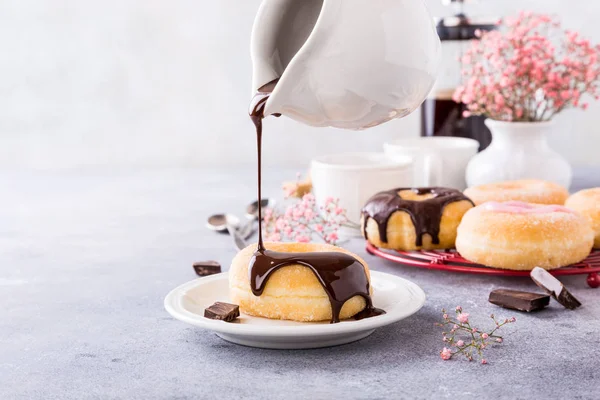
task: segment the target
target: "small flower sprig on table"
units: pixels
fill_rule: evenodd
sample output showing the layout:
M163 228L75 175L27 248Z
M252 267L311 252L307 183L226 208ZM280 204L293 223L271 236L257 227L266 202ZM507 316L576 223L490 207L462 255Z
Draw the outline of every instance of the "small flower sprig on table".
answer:
M514 317L505 319L503 321L497 320L493 314L489 317L494 321L495 327L489 332L484 332L475 327L471 326L469 319L470 314L463 312L462 306L457 306L455 310L456 318L452 318L443 308L443 322L435 325L446 327L451 327L451 330L443 332L443 341L450 347L444 347L439 356L444 360L448 360L459 354L463 355L470 361L478 358L483 365L488 363L484 356L484 351L490 344L503 342L503 337L497 334L498 330L507 324L513 323L517 320Z
M264 233L266 240L278 242L288 240L307 243L315 237L319 238L326 243L336 245L339 240L338 232L340 227L348 223L345 209L339 206L339 199L327 198L322 206L317 206L315 196L310 193L304 195L300 201L288 206L283 214L274 209L266 209L264 217Z

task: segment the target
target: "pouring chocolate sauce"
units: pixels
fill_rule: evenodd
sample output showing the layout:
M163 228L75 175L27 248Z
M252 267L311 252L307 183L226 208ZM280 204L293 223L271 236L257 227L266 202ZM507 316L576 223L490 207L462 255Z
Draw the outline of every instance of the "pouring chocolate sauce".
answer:
M363 297L367 303L364 310L353 317L357 320L384 314L385 311L373 307L370 291L370 284L364 266L360 261L346 253L338 252L316 252L296 253L278 252L267 250L264 246L262 234L262 212L260 206L258 212L259 230L259 236L257 249L250 261L249 269L251 289L254 295L260 296L273 273L280 268L293 264L298 264L308 267L315 274L328 296L331 306L332 314L331 324L339 322L341 309L346 301L357 295ZM262 198L261 188L262 184L261 167L262 143L262 132L265 104L278 81L275 80L261 87L251 101L249 113L256 128L257 143L258 177L258 199Z

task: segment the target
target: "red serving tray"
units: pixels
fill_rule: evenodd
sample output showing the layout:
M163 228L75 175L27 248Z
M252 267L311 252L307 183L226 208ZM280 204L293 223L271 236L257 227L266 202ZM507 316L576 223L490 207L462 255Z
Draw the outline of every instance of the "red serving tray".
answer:
M464 273L468 273L501 276L519 276L524 277L530 275L530 271L523 271L507 270L489 267L479 264L473 263L463 258L456 250L406 251L398 251L382 250L367 242L366 249L368 253L399 264L407 266L411 266L429 269ZM588 278L587 282L590 287L598 287L597 283L600 278L595 276L600 270L600 250L594 250L585 260L577 264L549 271L553 276L576 275L587 274Z

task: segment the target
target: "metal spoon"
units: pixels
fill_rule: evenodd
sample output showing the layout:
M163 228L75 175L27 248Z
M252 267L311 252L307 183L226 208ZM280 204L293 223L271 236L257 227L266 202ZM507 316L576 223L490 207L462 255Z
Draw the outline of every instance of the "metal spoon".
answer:
M249 220L246 224L239 228L240 235L245 238L250 237L255 231L254 227L254 223L258 218L258 201L255 201L247 205L246 210L246 216ZM263 198L260 203L263 210L266 208L272 208L275 204L275 200L271 198Z
M246 216L248 219L252 219L256 220L258 217L258 199L249 204L246 208ZM275 199L271 198L263 198L260 202L261 207L264 211L265 208L273 208L276 203Z
M228 233L228 229L227 226L229 225L235 228L239 228L240 222L239 218L231 214L216 214L209 217L207 221L206 226L208 229L222 233Z

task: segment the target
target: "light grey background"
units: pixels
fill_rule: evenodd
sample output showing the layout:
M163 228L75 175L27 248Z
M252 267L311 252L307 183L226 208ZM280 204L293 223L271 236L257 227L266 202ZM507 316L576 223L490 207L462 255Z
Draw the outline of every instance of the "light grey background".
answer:
M0 166L30 166L40 168L58 168L91 165L193 166L246 165L254 161L254 136L246 112L250 94L251 67L249 53L249 35L259 0L113 0L101 1L61 0L4 0L0 5ZM379 150L386 139L418 135L419 117L414 115L365 132L309 128L284 118L270 122L264 162L271 165L305 165L314 155L332 152L359 150ZM531 9L560 14L566 25L600 41L600 2L591 0L482 0L473 14L500 16L521 9ZM600 105L596 104L587 112L565 113L551 144L576 165L596 163L600 138L596 127L600 121ZM440 16L448 12L439 0L429 0L433 14Z

